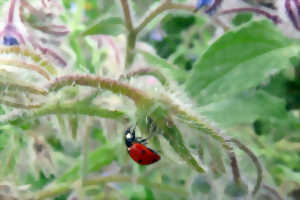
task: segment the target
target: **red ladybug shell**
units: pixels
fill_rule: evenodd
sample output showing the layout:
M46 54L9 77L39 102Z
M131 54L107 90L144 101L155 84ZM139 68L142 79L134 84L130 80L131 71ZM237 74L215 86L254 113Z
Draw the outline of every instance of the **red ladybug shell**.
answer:
M128 148L128 152L131 158L136 162L141 165L148 165L156 162L160 160L160 155L151 149L140 143L134 143L133 145Z

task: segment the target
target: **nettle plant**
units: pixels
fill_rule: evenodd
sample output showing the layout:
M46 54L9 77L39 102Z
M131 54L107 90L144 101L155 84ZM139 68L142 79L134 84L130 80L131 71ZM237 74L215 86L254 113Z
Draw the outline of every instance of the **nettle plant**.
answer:
M10 0L0 2L3 11L0 54L0 96L0 153L1 159L0 176L1 180L0 199L127 199L281 199L270 174L287 170L283 167L274 169L271 157L276 155L276 147L268 148L263 144L266 140L254 136L250 123L262 123L256 119L269 120L274 124L288 118L288 130L292 136L299 126L299 119L285 108L285 102L262 89L272 78L284 71L289 72L297 63L300 51L299 42L283 35L277 27L292 30L299 35L299 1L286 0L277 2L269 1L226 1L214 0L182 1L168 0L143 2L126 0L100 1ZM142 167L130 160L124 140L124 133L127 128L137 126L136 135L149 137L148 144L160 154L161 160L152 165ZM261 145L253 154L251 146L253 141ZM260 155L267 164L264 169L256 154ZM289 172L294 178L294 184L300 184L296 180L300 174ZM158 57L151 46L151 42L162 54ZM284 176L280 176L275 183L284 183ZM285 157L293 158L296 154L285 153ZM171 33L183 36L178 41ZM164 38L170 39L172 43L165 45ZM182 63L188 53L191 59ZM292 144L290 140L283 140L287 145ZM233 3L238 7L227 9ZM235 26L231 23L234 15ZM177 44L177 50L171 49ZM192 70L187 69L192 64ZM246 15L239 14L247 11ZM96 23L91 20L97 18Z

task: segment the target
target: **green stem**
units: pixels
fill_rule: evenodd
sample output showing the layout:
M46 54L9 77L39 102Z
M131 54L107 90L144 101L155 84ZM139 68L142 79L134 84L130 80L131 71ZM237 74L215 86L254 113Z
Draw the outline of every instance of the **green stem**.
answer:
M81 173L81 184L83 185L86 180L88 176L88 159L89 141L89 134L90 130L92 123L91 125L91 120L89 120L87 126L86 124L86 129L84 135L82 145L82 156Z
M135 71L130 72L127 74L122 76L121 79L124 78L128 79L132 77L137 76L149 75L153 76L161 82L161 84L168 86L169 84L169 83L166 76L160 71L159 70L154 68L146 67L147 68L142 68Z
M114 93L123 95L128 97L134 101L137 106L141 106L144 107L152 103L152 98L147 94L141 90L135 88L123 83L111 79L99 77L100 76L84 75L66 75L68 76L63 76L57 79L49 85L48 84L48 89L54 91L55 91L65 86L77 84L80 85L87 86L104 89L109 90Z
M263 169L261 164L258 159L255 155L246 145L242 144L239 140L232 138L230 141L238 146L238 148L245 152L250 158L254 164L257 170L257 179L256 184L253 190L252 194L255 195L258 191L262 184L263 174Z
M187 12L192 12L195 10L195 6L194 5L190 5L179 3L173 3L168 0L165 0L155 9L146 15L144 18L136 28L135 30L137 34L138 33L141 32L153 19L165 11L173 9L180 10L189 11Z
M134 29L133 26L131 16L129 7L128 0L120 0L122 6L125 22L125 24L128 31L130 32Z
M88 186L101 184L109 182L132 182L143 185L160 190L169 192L182 196L187 196L188 194L184 189L163 184L157 183L152 183L146 180L145 178L141 177L136 179L132 177L120 175L116 175L112 176L109 176L101 177L90 179L85 182L85 186Z
M54 186L56 187L52 187L48 189L45 189L41 191L36 193L35 195L35 199L37 200L41 200L46 199L52 197L58 196L58 195L66 193L72 190L72 186L69 184L62 184L58 185Z
M92 104L86 104L79 102L66 102L62 103L58 102L54 102L54 103L47 104L40 108L32 111L31 112L25 111L23 112L11 113L11 115L5 115L0 117L0 124L11 123L21 120L38 117L46 115L57 114L80 114L85 115L103 117L103 118L122 119L127 118L125 114L123 112L104 109Z
M0 104L3 104L10 107L25 109L34 109L38 108L42 106L42 104L26 104L28 105L24 104L18 103L5 100L6 99L0 99Z
M130 67L134 60L134 55L135 57L134 51L136 44L137 35L136 32L132 31L131 30L127 36L126 54L125 63L125 67L128 68Z
M88 179L84 182L84 186L90 186L108 183L113 182L121 183L123 182L130 183L134 183L147 186L159 190L176 194L177 195L184 196L182 197L188 196L188 192L186 191L182 188L177 187L173 187L168 185L157 183L152 183L141 177L136 179L132 177L128 176L120 175L114 175L110 176L107 176ZM73 185L71 184L63 184L59 185L53 186L51 188L47 188L41 191L36 194L36 198L37 200L41 200L57 196L68 192L72 190Z

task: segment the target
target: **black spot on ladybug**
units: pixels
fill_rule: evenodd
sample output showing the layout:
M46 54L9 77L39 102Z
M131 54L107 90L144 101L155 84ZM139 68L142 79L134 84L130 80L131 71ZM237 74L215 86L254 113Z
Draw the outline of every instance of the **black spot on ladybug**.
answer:
M141 152L142 155L146 154L146 152L147 151L143 150Z
M152 161L152 163L157 161L157 159L155 157Z
M142 161L143 160L138 160L138 163L141 163Z

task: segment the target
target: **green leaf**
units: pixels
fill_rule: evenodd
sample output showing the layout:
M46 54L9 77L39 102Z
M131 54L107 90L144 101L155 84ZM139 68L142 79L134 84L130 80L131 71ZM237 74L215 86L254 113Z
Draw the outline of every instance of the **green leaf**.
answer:
M264 81L271 75L285 68L292 66L289 59L300 51L300 46L293 45L291 41L285 37L275 28L273 24L267 21L257 21L248 24L237 30L226 33L213 44L200 58L195 64L193 72L188 80L186 87L187 92L201 105L205 105L215 101L219 101L227 97L232 96L246 89L256 86Z
M191 153L184 143L184 141L181 133L174 123L171 120L169 115L168 117L168 112L161 107L158 107L151 115L151 117L154 121L157 126L162 130L162 133L165 138L169 143L176 153L190 166L195 170L200 173L203 173L205 170L200 166Z
M109 35L116 36L123 32L124 32L125 28L122 19L117 17L109 17L111 18L104 19L99 22L96 24L90 27L82 33L82 36L92 35L96 35L100 34L105 35Z
M261 91L250 90L237 95L231 98L218 102L207 105L199 108L199 112L203 115L212 120L223 126L230 126L234 124L249 123L254 122L257 118L272 117L282 119L288 116L285 107L286 105L284 100L280 98L272 96L265 92Z
M143 56L149 64L153 65L153 67L156 67L165 72L173 79L179 82L180 83L184 82L186 80L187 74L185 71L179 68L175 65L168 63L165 59L161 58L158 56L142 50L138 50L138 53L142 54Z
M116 159L115 148L111 145L104 145L106 146L101 146L99 147L89 154L88 159L88 172L93 172L98 170L105 166L109 165L112 161ZM66 182L71 182L76 180L80 177L80 173L81 161L78 161L78 163L55 181L55 182L59 183Z

